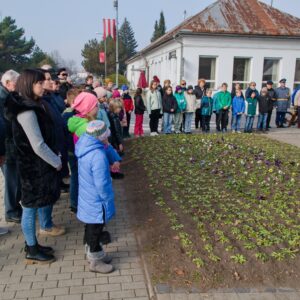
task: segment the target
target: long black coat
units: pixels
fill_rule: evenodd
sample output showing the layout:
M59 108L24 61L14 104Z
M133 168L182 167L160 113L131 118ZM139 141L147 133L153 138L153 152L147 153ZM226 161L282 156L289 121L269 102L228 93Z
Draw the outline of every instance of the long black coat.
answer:
M41 133L45 142L51 150L57 153L55 135L55 129L53 121L49 113L49 109L46 104L41 105L39 102L25 100L15 93L6 103L5 112L6 117L12 122L12 130L14 142L16 146L17 151L16 155L19 168L21 183L21 191L22 193L21 202L24 207L33 208L37 208L52 205L60 198L60 177L57 170L36 155L22 127L17 120L17 115L22 112L33 110L36 114Z

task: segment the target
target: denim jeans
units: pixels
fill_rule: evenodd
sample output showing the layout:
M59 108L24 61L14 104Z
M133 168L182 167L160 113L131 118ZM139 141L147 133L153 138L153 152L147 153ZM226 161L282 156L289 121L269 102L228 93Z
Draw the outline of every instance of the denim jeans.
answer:
M268 113L260 113L259 116L257 127L258 130L266 130L267 128L267 123Z
M1 168L4 176L5 184L4 200L5 208L5 217L7 218L16 217L20 217L22 213L22 208L19 202L20 202L21 198L21 186L19 174L18 169L18 167L16 163L5 163Z
M283 126L285 119L285 117L286 113L284 112L277 112L276 115L276 125L279 126Z
M163 117L164 131L165 134L169 134L172 133L172 123L174 114L168 113L164 113Z
M241 123L242 115L233 115L232 118L232 130L236 131L240 131Z
M179 133L180 131L180 129L183 117L183 113L181 112L177 113L175 113L174 118L174 129L175 133Z
M184 124L185 133L190 133L191 131L192 124L193 118L193 114L192 112L188 112L186 113L185 114L185 126Z
M24 237L26 242L28 246L35 246L37 242L36 237L36 214L38 209L36 208L29 208L23 207L23 211L21 225Z
M73 154L69 154L69 165L71 173L70 184L70 205L72 208L77 209L78 203L78 190L79 186L78 179L78 162L76 156Z
M43 208L38 208L38 213L39 217L40 227L41 229L46 230L50 229L53 227L52 214L53 209L53 205L48 205L50 206L41 207Z
M247 116L246 118L245 131L247 132L251 132L252 130L255 116Z

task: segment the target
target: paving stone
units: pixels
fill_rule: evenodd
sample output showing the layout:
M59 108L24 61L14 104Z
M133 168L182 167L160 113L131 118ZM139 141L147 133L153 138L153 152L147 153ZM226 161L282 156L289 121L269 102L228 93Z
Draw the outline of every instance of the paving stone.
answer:
M133 290L130 290L126 291L115 291L109 292L109 295L110 299L118 299L131 298L135 297L134 291Z
M137 289L141 289L146 288L146 286L144 282L134 282L132 283L122 283L122 290L128 290Z
M30 282L22 282L24 283L12 284L7 284L5 290L6 292L11 291L28 290L31 288L32 283Z
M88 278L84 279L84 285L95 285L104 284L108 284L108 278L106 277L96 277L94 278Z
M109 283L129 283L133 281L131 276L130 275L127 275L123 276L119 276L109 277Z
M2 292L0 295L0 299L3 300L10 299L14 299L16 292L14 291L10 291L12 292Z
M121 291L121 284L105 284L101 285L96 285L96 291L99 292L104 292L117 291Z
M18 291L17 292L15 297L16 299L21 298L28 298L30 299L35 298L43 296L42 295L43 290L41 289L38 289L34 290L30 290L24 291L26 290Z
M51 296L68 295L69 293L69 289L68 287L64 287L62 288L48 289L44 289L43 295L46 296Z
M77 286L82 286L83 284L83 279L71 279L69 280L60 280L58 284L58 287L66 287L70 286L68 287Z
M72 273L62 273L58 274L48 274L47 276L47 280L64 280L71 279L71 277Z
M95 290L95 286L91 285L87 286L74 286L70 288L70 294L77 294L81 293L85 294L90 293L94 293L96 289Z
M88 294L84 294L83 296L83 300L108 300L109 298L109 293L107 292L99 292L101 293Z
M58 283L59 282L54 280L54 281L46 280L48 281L40 282L33 282L32 287L32 289L49 288L56 288L58 284Z

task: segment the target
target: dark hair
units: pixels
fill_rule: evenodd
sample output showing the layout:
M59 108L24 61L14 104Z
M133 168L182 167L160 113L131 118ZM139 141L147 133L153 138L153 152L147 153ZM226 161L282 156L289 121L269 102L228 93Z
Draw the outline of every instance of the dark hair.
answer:
M137 88L135 95L136 96L138 96L142 95L142 89L141 88Z
M88 75L85 80L86 83L89 79L91 79L95 78L91 75Z
M57 72L57 75L60 75L60 73L65 72L66 72L66 68L59 68Z
M44 73L39 70L33 69L26 69L26 70L22 72L18 78L16 86L16 90L24 99L29 100L34 100L35 96L33 92L33 85L41 81L45 81L45 77Z
M224 86L228 87L228 84L224 82L223 84L222 82L222 88Z

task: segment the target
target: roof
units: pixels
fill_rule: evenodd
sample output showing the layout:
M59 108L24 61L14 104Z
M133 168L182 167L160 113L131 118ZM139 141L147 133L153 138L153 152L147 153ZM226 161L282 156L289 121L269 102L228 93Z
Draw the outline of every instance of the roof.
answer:
M296 17L281 11L257 0L218 0L199 13L189 18L146 47L135 56L130 59L131 60L138 56L151 50L172 39L176 35L180 33L191 34L216 34L265 36L276 37L295 37L300 38L300 19Z

